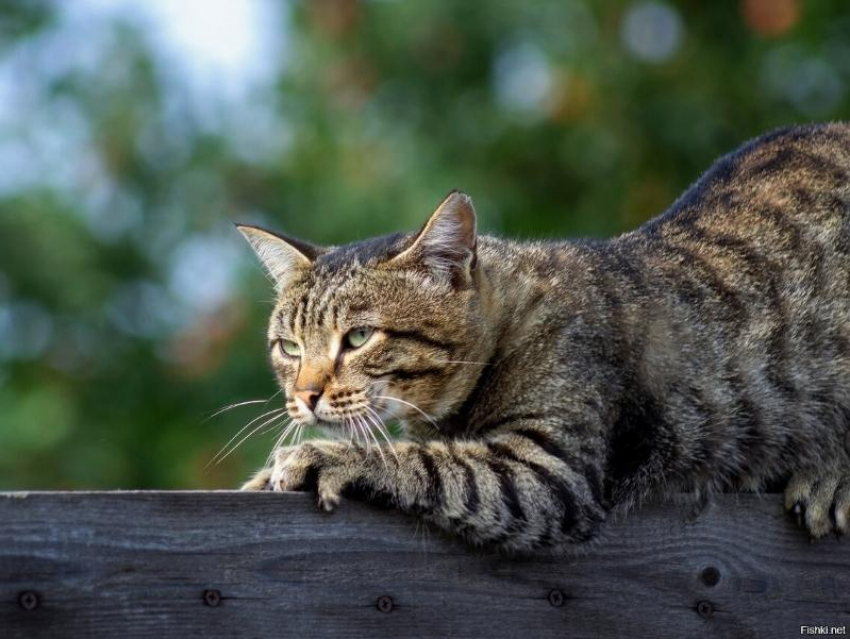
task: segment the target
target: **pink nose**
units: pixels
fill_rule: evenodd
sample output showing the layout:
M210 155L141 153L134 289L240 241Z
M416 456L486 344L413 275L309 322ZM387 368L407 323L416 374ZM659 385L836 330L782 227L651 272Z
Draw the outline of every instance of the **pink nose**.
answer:
M294 395L305 403L312 412L314 410L323 391L312 388L311 389L295 390Z

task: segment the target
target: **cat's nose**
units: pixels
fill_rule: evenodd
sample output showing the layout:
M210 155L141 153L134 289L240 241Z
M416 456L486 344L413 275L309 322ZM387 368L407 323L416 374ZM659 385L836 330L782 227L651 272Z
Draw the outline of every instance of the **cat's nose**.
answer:
M300 399L308 406L311 411L315 410L315 408L322 394L322 389L309 388L308 389L298 390L294 391L295 396Z

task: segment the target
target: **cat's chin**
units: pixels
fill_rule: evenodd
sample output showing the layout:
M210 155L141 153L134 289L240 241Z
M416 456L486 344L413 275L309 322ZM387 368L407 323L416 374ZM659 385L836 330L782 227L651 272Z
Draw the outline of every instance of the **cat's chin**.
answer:
M340 439L344 437L348 437L349 432L342 422L332 422L320 420L313 425L318 430L321 436L328 439Z

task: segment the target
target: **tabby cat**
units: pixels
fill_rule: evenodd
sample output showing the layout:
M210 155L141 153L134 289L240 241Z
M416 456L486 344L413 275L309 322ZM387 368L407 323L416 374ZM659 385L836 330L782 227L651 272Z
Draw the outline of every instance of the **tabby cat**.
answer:
M278 448L245 490L316 490L320 508L334 510L342 495L379 501L418 515L471 542L514 552L554 550L591 539L612 512L625 510L647 496L684 492L704 498L723 490L760 490L783 481L786 505L813 537L848 532L850 513L850 127L846 123L785 128L757 139L719 160L662 215L630 233L608 241L518 242L478 235L471 198L459 191L449 194L418 233L385 236L339 247L321 248L250 226L240 226L276 284L278 297L268 331L271 359L294 425L319 425L339 436ZM387 420L401 420L407 436L403 441L380 440Z

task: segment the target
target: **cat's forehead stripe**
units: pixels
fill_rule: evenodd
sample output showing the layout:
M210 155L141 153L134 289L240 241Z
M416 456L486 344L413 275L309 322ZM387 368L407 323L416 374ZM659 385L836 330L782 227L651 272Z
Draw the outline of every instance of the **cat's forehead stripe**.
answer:
M303 331L304 327L305 314L304 313L309 291L304 291L298 303L293 321L293 328L297 328L299 331Z
M288 314L284 308L278 310L276 317L277 325L286 327L287 329L291 329L291 322L288 320L290 319Z
M316 326L335 327L339 315L340 305L344 303L344 291L352 276L351 272L329 274L326 272L311 279L307 286L291 307L295 312L281 309L278 319L281 324L286 326L296 333L303 333L309 326ZM321 275L328 275L327 280Z
M343 285L343 281L337 278L332 278L326 287L321 298L317 303L313 315L314 321L318 324L325 326L329 308L335 305L335 298Z
M312 325L314 324L314 319L313 310L315 306L316 299L321 290L317 287L314 280L306 295L306 300L302 323Z

